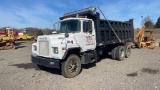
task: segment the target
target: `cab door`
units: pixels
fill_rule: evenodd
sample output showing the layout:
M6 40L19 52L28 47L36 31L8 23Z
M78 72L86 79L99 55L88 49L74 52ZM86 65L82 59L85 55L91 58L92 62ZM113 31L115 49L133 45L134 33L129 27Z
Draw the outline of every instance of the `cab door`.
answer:
M95 41L96 43L95 32L93 25L93 22L90 20L86 20L84 21L83 22L83 26L84 40L84 48L83 46L84 51L93 50L95 49L96 45Z

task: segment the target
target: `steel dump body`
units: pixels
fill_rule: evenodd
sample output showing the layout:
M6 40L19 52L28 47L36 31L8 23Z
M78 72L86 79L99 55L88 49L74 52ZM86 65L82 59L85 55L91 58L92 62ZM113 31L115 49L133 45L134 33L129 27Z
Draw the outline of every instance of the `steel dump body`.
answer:
M116 36L106 20L99 19L95 25L97 25L96 30L96 35L97 45L102 44L106 45L115 43L119 43L119 42ZM123 21L125 22L119 21L115 21L109 20L109 24L110 23L112 27L115 31L117 35L123 43L130 42L132 42L134 38L134 34L133 23L133 19L128 20L130 21Z

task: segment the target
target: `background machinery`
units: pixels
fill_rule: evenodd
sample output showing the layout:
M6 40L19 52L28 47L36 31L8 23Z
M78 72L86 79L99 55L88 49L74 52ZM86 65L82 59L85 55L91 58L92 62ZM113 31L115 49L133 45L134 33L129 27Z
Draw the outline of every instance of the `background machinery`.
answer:
M4 31L4 29L0 30L0 50L14 49L15 49L15 36L19 35L18 34L18 32L16 31L12 31L14 30L10 28L6 28Z
M16 40L20 41L25 40L33 40L34 38L34 37L25 33L20 33L19 31L17 38L16 36Z
M132 47L143 48L147 48L154 49L156 41L156 40L153 36L153 31L145 31L145 27L144 25L136 35L134 39L134 44L136 45Z

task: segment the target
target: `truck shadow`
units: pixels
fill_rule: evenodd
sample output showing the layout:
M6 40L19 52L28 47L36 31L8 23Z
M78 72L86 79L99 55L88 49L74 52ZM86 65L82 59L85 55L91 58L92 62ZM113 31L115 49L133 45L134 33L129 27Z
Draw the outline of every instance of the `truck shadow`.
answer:
M23 63L19 64L13 64L8 66L15 66L19 68L27 69L31 69L40 70L35 64L31 63Z
M46 72L58 75L61 75L61 70L60 69L52 68L47 68L43 71L47 71Z
M13 64L9 66L16 66L18 68L28 69L32 69L40 71L42 70L38 68L37 65L36 65L32 63L22 63L20 64ZM46 68L42 71L44 71L54 74L61 75L61 71L59 69L51 68Z
M28 69L32 69L36 70L41 71L41 69L38 68L38 66L32 63L23 63L19 64L13 64L9 66L15 66L19 68ZM61 70L60 69L52 68L46 68L42 70L44 71L45 71L49 73L60 75L61 75ZM93 63L85 64L82 65L82 71L83 69L87 69L91 68L96 67L96 63L94 61ZM105 58L110 58L110 56L108 55L103 55L99 57L97 63L101 61L102 60L107 59Z
M24 43L28 43L24 41L17 41L16 44L16 46L19 46Z
M112 58L108 55L100 55L100 56L97 61L98 62L95 62L87 64L83 64L82 67L83 69L87 69L91 68L96 67L96 63L100 62L101 60L109 58L109 59Z
M16 44L16 49L23 48L27 46L24 46L21 44L26 43L28 42L21 41L17 41Z
M16 49L27 47L25 46L16 46Z
M112 59L110 58L112 57L107 54L102 54L104 55L100 55L97 61L97 63L103 60L104 59Z
M82 69L88 69L94 67L96 67L96 63L91 63L87 64L83 64L82 66Z

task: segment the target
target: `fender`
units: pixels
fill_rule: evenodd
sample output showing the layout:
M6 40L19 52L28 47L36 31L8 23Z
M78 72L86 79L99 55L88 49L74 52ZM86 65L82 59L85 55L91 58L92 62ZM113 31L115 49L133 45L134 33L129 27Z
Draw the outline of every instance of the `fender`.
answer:
M63 58L61 58L65 60L70 54L75 54L79 56L80 56L80 48L78 47L74 48L71 48L67 49L65 53L64 54Z

